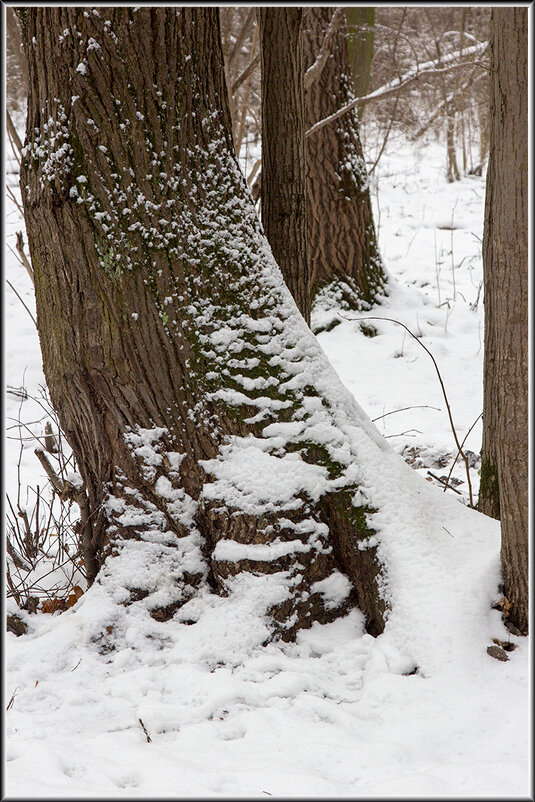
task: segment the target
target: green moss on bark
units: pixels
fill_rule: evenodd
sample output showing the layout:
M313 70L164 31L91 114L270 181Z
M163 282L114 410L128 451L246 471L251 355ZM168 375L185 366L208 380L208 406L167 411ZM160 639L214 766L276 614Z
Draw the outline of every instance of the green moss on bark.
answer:
M500 514L499 476L497 466L493 463L483 458L480 473L480 490L478 504L479 510L490 516L499 520Z

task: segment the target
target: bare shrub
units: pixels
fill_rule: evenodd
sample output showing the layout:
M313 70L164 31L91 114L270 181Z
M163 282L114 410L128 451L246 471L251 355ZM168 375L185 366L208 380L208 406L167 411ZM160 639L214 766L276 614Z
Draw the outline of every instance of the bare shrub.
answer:
M80 550L79 507L78 502L83 491L83 485L77 472L74 456L70 453L45 389L41 387L41 396L33 399L43 411L43 416L36 421L22 423L19 406L19 418L8 425L8 437L14 437L20 441L19 457L17 465L17 493L14 499L7 493L6 548L6 574L7 598L13 598L19 608L33 613L40 609L46 612L67 609L81 594L85 585L85 570ZM29 441L35 444L34 452L47 474L43 485L23 486L21 474L22 450ZM35 428L43 424L42 434L35 434ZM22 401L26 397L19 391Z

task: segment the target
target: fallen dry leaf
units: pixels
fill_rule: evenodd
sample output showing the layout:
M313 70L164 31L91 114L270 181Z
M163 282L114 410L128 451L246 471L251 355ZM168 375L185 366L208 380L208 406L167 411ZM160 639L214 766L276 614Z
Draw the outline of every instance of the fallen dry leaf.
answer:
M77 585L73 587L72 592L68 597L67 602L68 607L74 606L83 593L83 590Z
M67 603L65 599L61 598L54 597L46 600L42 602L41 609L42 612L52 614L58 611L63 611L67 609Z

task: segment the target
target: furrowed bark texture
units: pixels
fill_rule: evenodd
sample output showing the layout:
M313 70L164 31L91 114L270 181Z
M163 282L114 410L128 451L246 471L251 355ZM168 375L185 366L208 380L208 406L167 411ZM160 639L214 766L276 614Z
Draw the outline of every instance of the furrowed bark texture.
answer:
M306 206L306 171L304 129L305 120L304 97L304 71L302 29L303 9L296 7L258 7L257 12L261 46L262 100L262 163L261 210L263 227L277 262L282 271L285 281L306 321L310 322L310 285L307 249Z
M357 115L352 111L306 138L308 243L311 272L311 289L312 305L319 302L322 306L341 305L346 308L369 308L381 293L386 283L384 270L377 243L370 200L368 178L359 136ZM344 19L342 14L330 45L329 56L319 78L314 81L306 93L305 103L307 128L341 108L351 99L351 77L346 44ZM333 14L333 8L309 7L304 10L304 28L305 69L315 62Z
M528 169L527 8L492 8L491 28L492 67L490 89L490 150L487 180L483 253L485 320L484 389L482 461L479 506L484 513L502 519L502 568L506 596L512 604L509 618L526 635L528 630L528 302Z
M316 447L310 426L321 416L337 436L333 407L318 382L330 367L300 316L274 263L234 153L219 37L218 11L211 8L33 7L21 12L30 77L27 130L21 184L29 244L34 268L38 323L45 374L53 403L80 468L88 500L82 510L84 555L90 581L114 581L125 590L124 603L141 600L156 620L168 619L206 582L223 594L241 571L285 576L288 592L271 610L278 631L288 639L301 627L334 618L357 601L374 635L382 630L385 606L378 589L378 566L366 502L354 507L353 459L342 466L325 447ZM291 483L294 469L320 477L328 491L319 498L298 488L289 500L285 487L266 488L285 470ZM336 573L348 575L355 587L340 603L327 603L318 583ZM258 464L269 466L267 477L258 477ZM254 455L251 472L242 466Z

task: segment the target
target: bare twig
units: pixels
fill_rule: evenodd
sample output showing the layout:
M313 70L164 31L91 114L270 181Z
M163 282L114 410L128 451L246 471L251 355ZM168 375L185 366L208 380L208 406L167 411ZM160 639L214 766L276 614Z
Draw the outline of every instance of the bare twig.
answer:
M246 68L242 72L234 81L231 86L231 92L235 93L239 88L248 78L259 63L260 61L260 53L257 53L251 60Z
M8 109L6 107L5 111L6 115L6 126L8 135L12 143L13 147L14 154L20 165L20 160L22 148L22 143L19 136L10 114Z
M449 489L453 490L457 494L461 495L463 494L451 485L449 485L448 481L442 478L437 476L428 470L427 474L434 479L444 486L444 490Z
M6 282L10 287L13 291L24 307L28 313L31 318L33 323L37 327L36 321L33 315L24 301L18 292L9 280L6 278Z
M382 143L381 147L377 156L373 164L368 171L368 176L371 176L375 170L384 151L393 126L396 115L397 110L399 103L400 98L399 94L396 98L394 108L392 113L390 116L389 124Z
M20 686L17 686L11 697L11 698L6 708L6 712L7 711L13 706L15 698L17 694L17 692L20 688Z
M408 435L412 437L416 436L414 435L409 433L414 432L421 434L422 432L419 430L414 429L404 430L403 432L391 435L386 435L385 438L386 439Z
M396 96L394 108L390 116L389 123L378 154L372 166L368 171L368 176L371 176L375 170L386 147L395 120L400 98L399 94ZM392 58L395 58L401 32L406 16L407 9L403 7L403 12L398 27L393 46ZM402 79L399 75L397 79Z
M454 92L450 92L442 101L440 101L431 115L427 120L415 133L411 135L411 139L415 140L421 137L433 123L436 119L453 100L454 98ZM468 80L455 92L460 93L464 92L467 88L472 87L474 80L473 74L471 74Z
M453 421L451 410L446 391L438 365L432 353L410 329L404 324L397 320L389 318L376 316L367 316L356 318L349 318L338 313L340 317L351 322L363 320L382 320L394 323L403 327L407 332L429 355L434 365L442 391L445 402L453 436L460 455L461 455L465 464L469 493L470 505L473 509L473 498L468 459L465 454L459 441Z
M257 159L247 179L247 184L250 188L257 172L261 166L261 158L260 158L258 159Z
M34 284L34 272L32 267L25 253L24 248L24 242L23 235L21 231L16 233L16 249L24 266L26 269L32 281L32 284Z
M420 408L428 408L433 409L437 411L441 411L440 409L429 405L414 405L416 406L411 406L394 410L390 412L372 419L372 422L374 422L390 415L403 411Z
M306 131L305 136L309 136L358 106L373 101L386 98L408 87L421 78L441 75L456 69L463 68L469 64L473 64L486 69L486 65L476 62L449 63L442 67L435 66L435 64L449 62L460 54L453 53L441 60L437 59L426 63L420 67L410 71L396 81L388 84L363 97L356 98L337 111L322 120L318 121ZM483 52L488 45L488 41L463 51L465 56L471 52Z
M476 419L470 427L462 441L461 445L464 446L465 442L476 424L482 416L483 413L480 413ZM452 464L447 477L447 481L449 482L455 465L459 456L461 452L458 451Z
M138 719L138 720L145 735L148 743L150 743L152 740L148 733L144 724L141 718Z

